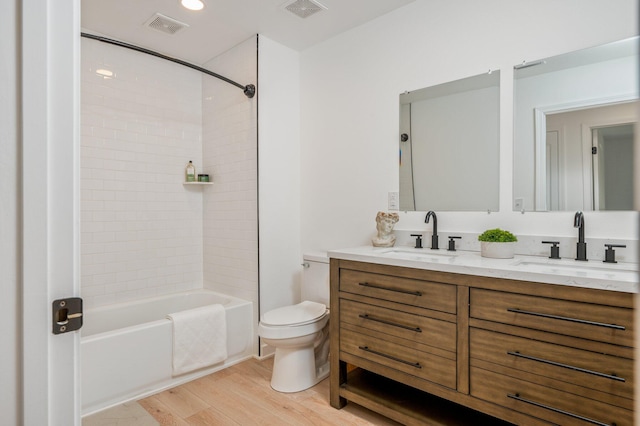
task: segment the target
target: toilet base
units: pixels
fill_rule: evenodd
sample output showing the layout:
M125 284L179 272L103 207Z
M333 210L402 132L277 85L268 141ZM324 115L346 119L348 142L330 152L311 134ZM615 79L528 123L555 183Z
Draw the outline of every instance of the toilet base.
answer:
M298 392L310 388L329 376L329 361L316 368L314 349L312 345L311 347L302 349L276 348L271 381L271 386L274 390L285 393L289 393Z

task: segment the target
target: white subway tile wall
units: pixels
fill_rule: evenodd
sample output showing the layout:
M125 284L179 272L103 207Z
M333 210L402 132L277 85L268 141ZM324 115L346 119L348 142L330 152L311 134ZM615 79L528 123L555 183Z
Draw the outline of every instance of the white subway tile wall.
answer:
M203 163L214 182L214 186L204 193L204 287L249 300L254 301L254 318L258 318L258 245L257 192L257 96L249 100L241 90L214 78L204 76L203 84ZM207 63L204 67L226 76L243 85L252 84L257 85L257 39L253 37Z
M81 291L87 307L104 305L196 288L204 287L252 300L257 314L258 287L257 202L257 99L246 99L241 90L214 78L160 59L95 41L82 39L81 245ZM252 38L212 61L205 66L244 84L256 83L256 40ZM184 167L188 160L193 160L199 173L208 173L214 185L203 187L184 187ZM114 74L107 79L98 70L108 70Z
M87 308L202 287L203 279L202 255L203 251L202 223L203 213L202 191L183 186L185 164L192 159L198 168L202 163L202 78L199 72L151 56L92 40L82 39L81 132L81 292Z
M214 78L161 59L96 41L82 39L81 246L81 292L87 308L204 287L253 301L256 316L258 301L257 180L257 98L247 99L241 90ZM252 37L204 66L243 84L257 84L256 40ZM208 173L214 184L206 187L184 186L184 167L192 159L199 173ZM114 73L106 78L101 70Z

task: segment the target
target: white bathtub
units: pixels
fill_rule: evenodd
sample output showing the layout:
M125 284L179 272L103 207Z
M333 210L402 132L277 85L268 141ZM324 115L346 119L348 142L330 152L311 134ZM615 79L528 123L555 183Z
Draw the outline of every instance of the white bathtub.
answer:
M253 311L251 302L206 290L196 290L183 293L162 296L141 301L118 304L86 310L83 316L84 322L81 336L82 414L88 415L117 404L143 397L211 373L253 356ZM165 317L170 313L203 306L211 304L222 304L226 310L228 359L218 364L176 377L172 377L172 322Z

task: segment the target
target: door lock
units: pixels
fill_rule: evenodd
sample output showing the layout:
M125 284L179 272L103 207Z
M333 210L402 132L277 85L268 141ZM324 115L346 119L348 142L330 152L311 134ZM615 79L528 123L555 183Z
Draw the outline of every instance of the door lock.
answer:
M77 330L81 328L83 324L83 300L77 296L70 298L55 300L52 305L52 328L53 334L59 334Z

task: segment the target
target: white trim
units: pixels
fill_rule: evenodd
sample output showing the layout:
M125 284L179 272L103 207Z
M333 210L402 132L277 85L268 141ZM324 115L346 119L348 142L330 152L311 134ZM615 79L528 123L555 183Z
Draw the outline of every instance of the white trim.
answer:
M596 210L600 210L601 207L599 202L600 192L597 182L599 174L599 165L597 161L594 161L594 155L590 152L592 148L598 146L595 134L591 125L583 123L581 127L583 153L590 154L589 161L583 161L583 179L585 191L585 206L589 206ZM587 195L591 197L590 203L587 204ZM586 189L588 186L591 191L587 194ZM586 208L583 210L590 210Z
M64 1L50 0L22 0L22 118L23 246L23 420L25 425L80 425L79 364L79 337L77 331L54 337L51 322L52 301L57 298L75 296L79 291L79 86L79 48L80 16L79 0Z
M546 163L546 112L539 108L534 108L534 124L535 152L534 167L535 179L534 184L535 198L534 211L547 211L546 182L546 173L545 169Z
M633 124L637 122L637 118L632 115L610 118L601 118L596 121L582 123L581 127L583 158L583 177L584 187L583 206L585 211L592 210L600 210L599 199L599 189L594 186L594 175L598 177L598 164L593 162L594 157L590 150L597 145L597 141L594 140L593 129L620 125Z

